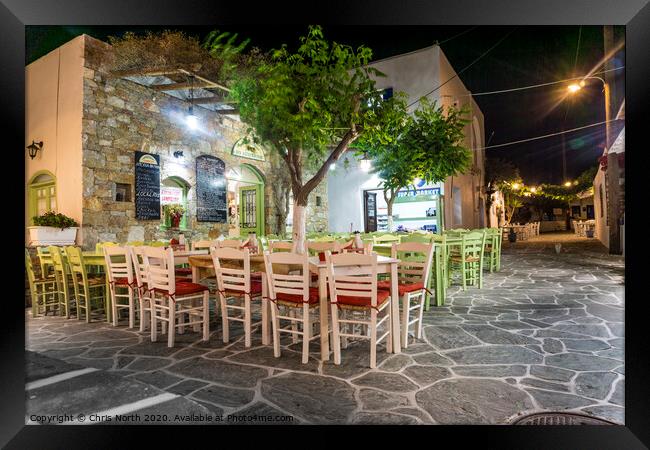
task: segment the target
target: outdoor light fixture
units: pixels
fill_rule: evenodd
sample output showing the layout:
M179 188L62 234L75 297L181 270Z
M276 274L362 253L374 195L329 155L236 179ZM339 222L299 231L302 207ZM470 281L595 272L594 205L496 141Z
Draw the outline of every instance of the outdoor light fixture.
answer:
M519 183L513 183L512 186L512 188L516 190L519 189L520 186Z
M569 187L571 186L571 182L569 181L565 182L564 185L565 187Z
M364 155L360 162L360 167L364 172L368 172L370 170L371 166L371 161L367 153L364 153Z
M533 193L537 192L537 188L536 187L532 187L531 186L530 191Z
M184 157L183 151L175 151L173 154L174 157L176 158L180 158Z
M329 170L332 171L336 169L336 165L335 163L331 163L329 167Z
M568 89L570 93L574 93L578 91L583 87L585 86L585 82L586 81L582 80L578 83L569 84Z
M38 151L42 149L43 145L42 141L38 142L38 143L33 140L31 144L26 147L28 149L30 158L33 160L36 156Z
M193 87L194 77L192 74L190 77L190 104L188 113L185 118L187 126L192 130L196 130L198 127L198 120L197 116L193 113Z

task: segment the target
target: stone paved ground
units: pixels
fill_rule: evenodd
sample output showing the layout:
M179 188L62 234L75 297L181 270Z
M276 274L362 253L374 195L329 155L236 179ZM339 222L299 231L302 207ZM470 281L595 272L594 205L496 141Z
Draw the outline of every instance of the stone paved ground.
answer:
M221 343L221 326L214 324L211 340L204 344L197 333L187 333L177 339L177 347L168 349L165 342L151 343L147 334L101 323L90 324L54 317L27 319L27 349L38 353L29 355L28 381L35 381L59 373L90 367L100 369L65 381L26 390L28 415L35 413L120 411L113 408L143 400L147 406L137 412L227 415L231 413L293 415L295 423L504 424L524 413L565 410L585 413L617 422L624 423L624 300L623 259L610 256L590 240L557 235L569 243L558 256L553 249L554 236L543 236L530 241L504 247L501 272L486 275L484 290L450 288L447 305L425 313L424 340L413 340L400 356L378 352L379 369L368 369L368 343L353 343L343 353L341 366L318 362L318 345L313 345L312 358L306 366L300 363L299 345L284 342L282 357L276 360L257 334L250 349L243 348L241 330L235 329L230 345Z

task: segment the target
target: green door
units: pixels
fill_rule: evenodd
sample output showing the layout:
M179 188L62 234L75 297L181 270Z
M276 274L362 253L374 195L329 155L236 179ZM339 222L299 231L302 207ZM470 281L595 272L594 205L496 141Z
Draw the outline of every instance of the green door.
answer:
M250 232L256 232L257 236L264 236L264 210L262 190L262 185L248 186L239 188L239 195L240 201L239 206L240 228L240 236L247 237Z

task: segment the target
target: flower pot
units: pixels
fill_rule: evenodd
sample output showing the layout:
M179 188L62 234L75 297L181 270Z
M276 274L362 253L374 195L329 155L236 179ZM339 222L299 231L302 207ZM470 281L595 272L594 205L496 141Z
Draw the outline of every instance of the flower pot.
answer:
M178 228L180 223L181 217L179 216L172 216L171 219L172 227L174 228Z
M78 227L71 227L62 229L54 227L36 226L28 226L29 234L29 245L34 246L59 245L75 245Z

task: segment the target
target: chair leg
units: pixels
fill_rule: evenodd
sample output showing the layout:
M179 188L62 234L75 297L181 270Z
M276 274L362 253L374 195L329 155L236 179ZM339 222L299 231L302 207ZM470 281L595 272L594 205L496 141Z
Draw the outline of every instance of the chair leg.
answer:
M334 355L334 364L339 365L341 364L341 346L339 330L338 309L336 304L331 304L332 335L332 348Z
M251 347L251 336L252 332L251 327L251 302L249 296L245 294L244 299L244 305L245 309L244 314L245 336L245 347Z
M174 301L170 299L167 299L168 313L168 347L174 347L175 340L176 328L175 324L177 315L176 310L176 305Z
M376 309L372 308L371 309L370 337L370 368L376 368L377 362L377 313Z
M407 348L408 344L408 328L410 303L409 294L405 293L401 298L402 308L402 322L400 331L401 333L401 344L403 348Z
M202 319L203 333L203 341L209 341L209 323L210 319L209 310L209 292L205 290L203 298L203 315Z
M225 295L219 293L220 302L221 306L223 335L223 342L228 344L229 340L229 329L228 312L226 300Z
M309 347L311 334L310 333L311 330L309 312L309 305L304 303L302 314L303 335L302 356L302 363L305 364L309 361Z
M289 313L289 317L290 317L294 320L291 320L291 328L293 332L292 335L292 343L297 343L299 339L297 333L299 330L297 319L297 313L294 308L290 308Z
M157 302L155 297L150 297L150 325L151 341L156 343L157 339Z
M111 304L113 319L113 326L118 326L118 316L117 303L117 299L115 295L115 289L112 285L111 287L111 291L113 299L113 301Z
M139 295L138 301L139 305L139 317L140 323L139 330L140 332L144 332L145 330L146 314L144 303L144 299L143 301L142 295Z
M272 329L272 333L274 356L276 358L281 356L280 341L279 327L280 327L278 318L279 312L278 306L276 302L271 302L271 311Z

